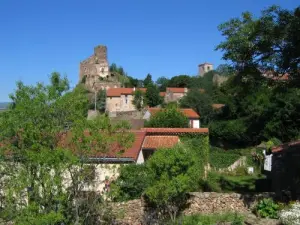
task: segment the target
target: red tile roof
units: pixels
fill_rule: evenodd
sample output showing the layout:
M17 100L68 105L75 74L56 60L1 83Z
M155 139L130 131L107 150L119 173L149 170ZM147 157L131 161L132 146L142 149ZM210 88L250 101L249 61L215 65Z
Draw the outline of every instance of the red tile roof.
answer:
M122 95L132 95L134 92L134 88L109 88L106 92L107 97L120 97ZM146 88L139 88L135 90L140 90L144 92L146 91Z
M166 92L161 92L159 93L161 97L164 97L166 94Z
M105 153L93 150L93 149L87 153L89 158L103 158L101 159L110 158L114 158L118 159L127 158L136 161L140 152L146 133L147 132L139 130L141 131L131 131L134 135L134 141L132 145L132 146L127 149L124 149L120 144L116 143L111 143L109 147L108 148L108 152L105 152ZM64 147L69 147L76 155L76 147L71 143L72 139L71 138L72 134L70 133L65 133L63 134L62 134L59 142L59 146ZM85 135L89 135L89 133L85 131Z
M159 135L168 134L176 134L193 133L200 133L207 134L209 133L209 129L207 128L142 128L143 131L146 131L146 134L155 134Z
M215 109L220 109L224 107L226 105L224 104L212 104L212 108Z
M179 141L179 137L177 136L146 136L143 145L143 149L151 149L166 148L170 148L176 145Z
M296 149L300 151L300 139L299 141L295 141L283 144L272 148L272 153L277 153L288 150L294 150Z
M190 108L185 108L187 109L179 109L179 111L183 113L186 117L191 118L200 118L200 117L194 110ZM157 108L150 108L148 109L151 114L153 115L158 112L162 110L163 110L165 109Z
M167 91L169 91L175 93L186 93L184 92L188 89L184 88L177 88L167 87Z

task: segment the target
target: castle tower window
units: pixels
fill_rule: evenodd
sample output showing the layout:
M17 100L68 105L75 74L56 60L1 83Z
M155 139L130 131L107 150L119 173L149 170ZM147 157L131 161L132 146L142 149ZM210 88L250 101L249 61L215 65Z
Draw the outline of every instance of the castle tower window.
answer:
M210 66L209 67L208 65L207 70L210 70Z

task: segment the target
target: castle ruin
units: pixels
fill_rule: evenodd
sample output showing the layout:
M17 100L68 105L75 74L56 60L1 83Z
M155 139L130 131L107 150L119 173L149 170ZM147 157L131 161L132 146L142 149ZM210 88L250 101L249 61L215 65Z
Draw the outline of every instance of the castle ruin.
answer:
M101 89L115 88L121 86L119 82L112 76L115 76L111 74L109 68L109 64L107 58L107 47L102 45L99 45L94 48L94 54L85 60L81 62L80 61L79 78L79 82L84 82L86 87L91 91L97 91Z

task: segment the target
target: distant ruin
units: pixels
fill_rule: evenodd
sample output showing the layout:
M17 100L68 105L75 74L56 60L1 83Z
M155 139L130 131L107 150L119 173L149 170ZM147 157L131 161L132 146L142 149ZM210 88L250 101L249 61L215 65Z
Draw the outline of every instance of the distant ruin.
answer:
M80 62L79 77L79 82L84 83L87 88L91 91L98 91L102 89L106 89L120 87L121 85L117 78L114 74L111 73L109 69L109 64L107 58L107 46L99 45L94 48L94 54L88 58Z

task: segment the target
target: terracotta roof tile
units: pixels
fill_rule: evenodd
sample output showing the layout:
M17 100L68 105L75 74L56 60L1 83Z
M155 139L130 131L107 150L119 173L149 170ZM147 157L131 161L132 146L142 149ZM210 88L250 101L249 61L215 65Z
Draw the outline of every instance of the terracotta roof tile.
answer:
M187 88L178 88L168 87L167 90L168 91L175 93L185 93L187 90Z
M300 151L300 140L296 141L295 141L283 144L272 148L272 153L276 153L288 150L293 150L291 149L295 150L296 149Z
M209 129L207 128L142 128L143 131L146 131L146 135L151 134L163 135L164 134L176 134L193 133L200 133L207 134L209 133Z
M159 93L161 97L164 97L166 94L166 92L161 92Z
M179 109L179 111L183 113L186 117L191 118L200 118L200 117L194 110L190 108L185 108L187 109ZM164 109L158 108L150 108L148 109L151 114L153 115L158 112Z
M143 144L143 148L151 149L166 148L170 148L176 145L179 141L179 137L177 136L146 136Z
M106 91L107 98L108 97L120 97L122 95L132 95L134 92L134 88L111 88ZM146 88L139 88L135 90L140 90L144 92L146 91Z
M226 105L224 104L212 104L212 108L215 109L220 109L224 107Z

